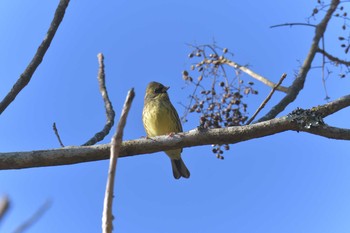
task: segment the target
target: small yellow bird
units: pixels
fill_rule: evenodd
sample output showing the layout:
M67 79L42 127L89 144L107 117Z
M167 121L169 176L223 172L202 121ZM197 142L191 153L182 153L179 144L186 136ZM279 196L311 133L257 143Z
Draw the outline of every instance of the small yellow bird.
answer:
M142 117L143 123L147 136L147 137L151 137L169 134L174 133L182 132L182 126L178 115L176 110L170 101L167 91L169 88L157 82L150 82L147 87L145 96L144 101L144 105ZM181 157L182 149L177 149L173 150L164 151L171 159L172 168L175 179L179 179L181 177L188 178L190 177L190 173L183 161Z

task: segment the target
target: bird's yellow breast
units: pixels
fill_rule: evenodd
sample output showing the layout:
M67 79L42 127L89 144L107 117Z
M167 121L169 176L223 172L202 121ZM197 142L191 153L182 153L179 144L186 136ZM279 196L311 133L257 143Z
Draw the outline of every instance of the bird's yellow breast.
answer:
M153 101L148 103L147 103L143 111L143 120L144 126L146 130L147 136L151 137L168 134L173 132L176 133L181 131L178 126L178 120L170 105L161 101Z

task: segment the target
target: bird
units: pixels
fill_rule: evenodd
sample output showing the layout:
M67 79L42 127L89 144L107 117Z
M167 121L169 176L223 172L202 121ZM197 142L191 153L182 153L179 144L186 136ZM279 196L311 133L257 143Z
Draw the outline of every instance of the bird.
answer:
M182 132L182 127L180 119L176 110L172 104L169 98L167 91L169 88L158 82L153 81L148 84L145 95L144 100L144 105L142 115L142 119L145 130L148 138L151 137L163 135L171 135L175 133ZM188 178L190 177L190 173L181 157L182 148L178 149L164 151L168 156L171 160L172 169L174 178L177 179L181 177Z

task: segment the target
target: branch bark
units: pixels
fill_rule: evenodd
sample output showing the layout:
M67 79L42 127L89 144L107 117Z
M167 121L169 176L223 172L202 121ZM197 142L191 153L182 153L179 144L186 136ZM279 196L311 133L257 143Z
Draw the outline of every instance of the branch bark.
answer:
M177 134L171 137L167 136L161 136L150 139L138 139L123 142L120 151L119 157L124 157L152 153L166 150L213 144L232 144L257 138L259 138L290 130L299 132L300 131L309 133L333 139L350 140L350 130L333 127L325 125L315 128L308 129L302 128L296 123L289 121L286 116L250 125L216 129L212 129L204 131L196 129L186 132ZM0 153L0 170L11 169L17 169L35 167L65 165L93 161L108 159L110 156L110 144L89 146L77 147L68 147L57 149L36 151ZM350 94L339 99L321 106L313 108L313 110L325 117L330 115L342 109L350 106Z
M274 118L288 106L292 102L296 99L300 91L303 89L306 77L311 67L312 62L319 47L318 46L319 42L323 36L326 30L328 22L329 22L333 14L340 2L340 0L332 0L330 6L321 22L316 26L315 36L314 37L308 54L305 59L303 64L300 69L296 79L295 79L293 83L289 88L288 94L264 116L257 121L262 122Z
M115 135L112 138L111 145L110 158L110 162L107 182L105 194L102 221L102 233L111 233L113 229L113 221L112 208L114 193L114 183L117 164L117 161L119 154L123 136L123 131L126 124L126 120L134 97L135 96L134 89L131 89L128 93L126 100L123 107L121 115Z
M7 211L8 211L10 204L9 198L6 196L4 196L0 198L0 223L2 219Z
M343 60L330 54L324 50L320 48L317 48L317 52L321 53L323 55L329 59L331 61L337 64L341 64L346 66L350 66L350 61Z
M97 77L99 85L99 89L101 93L103 99L106 112L106 122L104 127L101 131L97 133L90 139L85 143L81 146L83 146L93 145L100 141L104 139L106 135L108 135L110 131L114 124L115 112L114 112L112 104L109 98L105 83L104 59L103 53L99 53L97 57L98 57L99 66L98 77Z
M8 107L24 87L28 84L32 77L35 71L42 61L44 56L46 53L51 43L60 24L64 16L67 6L68 8L69 0L61 0L55 12L55 14L50 26L45 37L33 58L25 70L20 76L12 88L9 92L0 103L0 116L7 107Z

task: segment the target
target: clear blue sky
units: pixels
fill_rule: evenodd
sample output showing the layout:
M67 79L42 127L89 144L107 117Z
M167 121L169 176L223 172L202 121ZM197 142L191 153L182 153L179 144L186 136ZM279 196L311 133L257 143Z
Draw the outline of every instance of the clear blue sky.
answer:
M186 103L192 90L186 86L181 77L181 72L192 64L186 57L190 51L186 43L208 44L215 39L220 46L227 47L235 54L233 59L240 64L250 64L255 71L276 82L284 71L288 76L285 85L290 84L300 63L306 56L313 34L313 28L302 27L270 29L271 25L289 22L303 22L312 11L315 1L256 1L210 0L205 2L197 0L139 1L71 1L64 19L43 62L30 83L20 94L15 101L0 117L0 152L56 148L60 146L52 130L52 123L56 122L65 145L80 145L103 127L105 120L104 109L97 83L97 53L104 52L108 90L118 117L128 89L135 87L136 95L125 131L125 139L136 139L145 135L141 119L144 91L148 82L157 81L170 86L169 94L180 115L185 111L178 102ZM135 233L224 232L247 233L264 232L275 233L350 232L350 171L349 142L331 140L303 133L287 132L233 145L223 161L216 159L209 146L188 148L183 151L183 158L191 172L191 179L173 179L169 160L164 153L138 156L119 160L116 183L116 197L114 202L115 232ZM10 232L31 215L46 199L52 199L53 205L40 221L31 227L28 232L42 233L83 232L101 232L101 216L108 165L108 160L66 166L0 171L0 194L7 194L11 200L11 208L0 227L0 232ZM0 4L0 97L3 98L26 67L46 33L58 1L36 1L2 0ZM306 108L325 103L320 69L313 69L300 96L281 116L298 107ZM332 100L348 93L349 79L339 79L335 72L326 82ZM259 96L247 98L251 115L271 89L258 84ZM326 123L350 128L348 109L326 119ZM327 30L327 48L333 52L339 51L337 41L338 27ZM182 128L189 130L198 126L198 120L194 114ZM284 95L277 93L266 108L270 107ZM109 143L110 135L102 142ZM313 65L318 66L319 58Z

